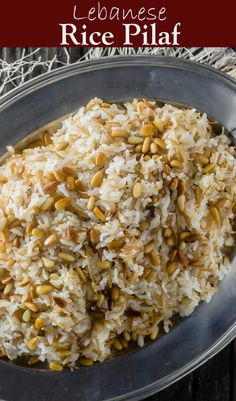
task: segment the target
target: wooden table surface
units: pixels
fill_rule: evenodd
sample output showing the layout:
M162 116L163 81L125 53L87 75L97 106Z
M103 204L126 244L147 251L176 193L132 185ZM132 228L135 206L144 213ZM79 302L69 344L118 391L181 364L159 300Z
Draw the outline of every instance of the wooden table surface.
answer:
M232 401L236 400L236 342L233 342L229 345L217 355L202 366L173 385L152 396L147 399L149 401ZM59 60L65 62L66 58L65 52L61 49L51 48L42 48L39 53L28 58L34 60L40 55L42 59L51 59L56 55ZM20 57L22 49L18 48L0 48L0 58L9 63L14 61ZM72 48L67 50L69 51L71 62L77 61L85 52L81 49ZM39 74L45 70L41 66L28 75L29 79ZM27 48L26 53L33 52L34 48ZM9 84L6 90L12 88Z

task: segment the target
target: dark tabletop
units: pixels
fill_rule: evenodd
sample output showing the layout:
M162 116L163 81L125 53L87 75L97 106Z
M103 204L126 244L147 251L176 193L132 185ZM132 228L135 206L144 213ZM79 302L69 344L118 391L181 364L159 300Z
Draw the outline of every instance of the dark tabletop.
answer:
M186 376L173 385L167 388L159 393L148 398L147 401L232 401L236 400L236 342L234 341L218 354L192 373ZM35 60L40 56L42 60L47 59L52 59L56 55L59 62L54 62L54 67L61 66L60 61L65 63L68 55L63 49L49 48L42 48L40 51L34 54L27 59L28 61ZM0 48L0 58L9 63L14 61L20 57L23 49L17 48ZM83 55L84 51L80 49L72 48L68 50L71 62L75 62ZM28 75L28 79L46 71L42 66L38 66L32 73ZM26 55L35 50L34 48L26 48ZM10 83L5 90L11 89L12 85ZM1 86L1 77L0 84Z

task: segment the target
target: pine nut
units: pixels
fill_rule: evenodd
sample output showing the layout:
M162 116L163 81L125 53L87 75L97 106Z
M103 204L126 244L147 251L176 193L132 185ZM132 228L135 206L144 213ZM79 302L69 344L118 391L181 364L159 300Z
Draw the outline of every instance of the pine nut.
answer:
M43 284L36 287L36 293L39 295L46 295L52 292L53 291L53 287L51 285Z
M143 143L142 148L142 153L146 154L146 152L147 154L150 148L151 141L150 137L146 137Z
M103 261L98 261L97 263L97 267L101 269L106 269L110 268L112 264L111 262L106 260L101 260Z
M174 273L177 268L177 266L176 262L171 262L167 264L167 273L171 275L172 274Z
M83 271L80 267L77 267L76 270L81 280L85 283L87 280L85 275Z
M183 252L186 246L186 243L182 240L182 242L181 240L178 246L178 250L181 252L182 250Z
M189 235L185 238L185 242L188 243L192 243L198 241L200 241L202 239L200 235L198 234L191 234Z
M220 216L217 208L215 207L211 207L210 209L210 213L213 219L217 224L219 227L220 223Z
M134 185L133 190L133 196L136 200L137 199L141 196L143 190L142 188L142 184L139 182L138 182Z
M2 217L0 220L0 232L2 232L5 228L7 225L8 219L6 217Z
M4 287L3 295L8 295L11 291L13 287L14 283L13 285L13 282L8 282L10 283L6 284L5 289Z
M178 253L179 258L181 263L182 263L183 266L188 266L189 262L189 261L187 257L184 252L179 250Z
M96 217L100 220L104 222L106 219L105 215L104 214L99 208L95 206L93 209L93 213L95 217Z
M108 244L108 249L111 250L119 250L124 246L125 242L126 241L122 238L116 240L114 240Z
M58 210L64 209L71 204L71 198L67 197L63 198L62 198L55 203L55 209Z
M43 140L45 145L48 146L51 144L52 144L52 135L47 131L45 131L43 136Z
M126 138L128 137L128 133L125 129L119 128L115 129L112 129L111 136L114 137Z
M65 181L65 175L60 171L55 171L54 174L55 179L59 182L62 183Z
M74 229L70 228L69 227L66 231L66 234L69 240L73 242L76 242L77 238L77 233Z
M37 228L34 228L32 231L32 235L38 238L42 238L44 236L44 232L41 230Z
M76 172L74 168L68 166L64 166L61 171L62 171L63 174L67 176L74 176Z
M79 364L82 366L92 366L94 363L92 359L88 358L82 358L79 360Z
M97 244L99 242L100 238L100 234L98 230L92 229L90 231L90 241L95 244Z
M69 145L69 143L67 142L57 142L59 143L55 144L55 150L60 151L65 150Z
M186 191L186 185L184 181L180 180L178 183L178 195L181 195L185 193Z
M185 203L186 199L184 194L183 194L179 196L178 196L177 200L177 204L180 211L181 212L183 213L185 209Z
M157 251L152 250L154 251L151 251L149 255L150 261L154 266L156 266L160 265L160 259L157 253L155 252Z
M37 140L39 141L35 141L31 143L27 146L27 148L32 149L37 147L41 147L44 146L44 142L41 140Z
M164 231L164 237L167 238L171 237L173 233L172 229L168 228L167 227Z
M94 206L95 206L96 198L95 196L91 196L88 200L87 204L87 208L89 211L93 210Z
M63 371L63 366L60 364L56 362L50 362L49 365L50 370L59 372L62 371Z
M112 287L111 290L111 297L114 302L116 302L118 300L120 293L120 289L117 287Z
M214 171L215 167L216 166L212 163L210 163L206 165L203 169L203 173L206 174L211 172Z
M43 211L47 211L51 209L54 204L55 200L53 197L48 197L50 198L46 199L44 203L42 204L41 209Z
M106 154L103 152L99 152L96 157L95 162L96 165L100 167L103 167L105 163L106 158Z
M58 236L54 233L52 234L48 237L47 238L44 242L44 246L51 246L57 243L59 240Z
M56 191L58 184L58 182L57 181L53 181L49 183L44 186L43 189L44 193L52 195L50 194L52 194Z
M172 161L171 159L170 166L178 169L183 169L183 164L180 160L174 159Z
M159 327L156 327L155 332L154 330L151 334L150 332L150 338L152 341L156 340L157 337L159 333Z
M123 348L121 341L120 341L117 337L114 341L113 345L114 347L117 351L121 351Z
M205 165L209 164L209 158L204 156L200 154L197 154L196 157L197 161L202 164Z
M81 180L77 179L75 182L75 183L77 190L83 192L85 189L84 185Z
M151 124L147 124L145 125L141 128L140 135L146 137L150 137L154 132L154 126ZM144 151L143 153L145 153Z
M42 257L42 259L43 263L46 268L50 268L54 267L55 263L54 261L46 257Z
M75 257L72 255L67 253L61 252L58 255L59 257L65 261L70 263L75 261Z
M66 179L66 185L69 191L74 191L75 187L75 180L73 176L67 176Z
M25 280L20 282L19 281L18 285L20 288L24 288L25 287L29 284L30 284L30 280L28 279Z
M153 251L155 247L155 243L154 241L150 241L148 244L144 245L144 254L148 254Z
M123 332L123 336L125 341L128 342L131 340L131 336L129 332L128 331L124 331L126 332Z
M22 320L27 323L30 321L31 317L31 311L28 309L26 309L23 314L22 316Z
M178 178L176 178L178 177L174 178L170 185L170 189L173 191L177 189L178 185Z
M154 122L155 127L157 128L160 133L162 133L164 129L164 124L162 120L160 119L156 119Z
M135 152L140 153L141 153L142 149L142 144L140 144L135 147Z
M99 308L101 308L105 298L104 294L100 293L99 292L97 299L96 306Z
M157 272L153 270L147 275L146 280L148 281L146 282L151 282L155 280L157 276Z
M153 154L157 154L158 152L158 147L156 143L151 143L150 148L151 153Z
M90 182L90 184L93 188L98 187L101 185L103 178L104 174L103 170L100 170L94 174Z
M43 318L39 317L35 320L34 326L35 324L35 328L39 330L43 328L41 327L43 327L45 322Z
M37 356L31 356L28 361L28 365L31 366L37 363L39 360Z
M143 138L136 136L130 136L127 141L128 141L129 144L135 145L142 144L144 140Z
M33 337L33 338L29 340L27 345L29 349L29 350L33 350L37 347L38 343L38 339L37 337Z
M23 304L29 309L34 312L37 312L38 311L38 307L33 303L28 301Z
M155 142L156 145L164 151L166 150L166 146L164 140L163 140L159 138L155 138L154 142Z

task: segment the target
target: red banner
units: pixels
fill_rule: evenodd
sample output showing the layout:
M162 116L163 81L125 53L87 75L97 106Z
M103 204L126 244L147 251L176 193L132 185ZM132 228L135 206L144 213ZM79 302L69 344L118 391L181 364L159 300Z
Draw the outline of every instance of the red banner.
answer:
M48 0L41 0L37 2L23 0L13 2L7 1L1 4L0 45L8 47L20 47L37 46L48 47L71 46L87 47L142 46L223 46L232 47L236 45L235 24L235 2L231 0L224 3L210 0L187 1L183 0L102 0L98 1L92 0L68 0L64 1Z

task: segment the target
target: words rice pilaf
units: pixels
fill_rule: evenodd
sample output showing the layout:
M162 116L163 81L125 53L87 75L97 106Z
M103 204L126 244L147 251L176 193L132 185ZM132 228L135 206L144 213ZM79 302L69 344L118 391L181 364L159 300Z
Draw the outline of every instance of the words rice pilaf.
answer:
M17 154L13 154L0 169L0 312L1 316L0 347L1 355L14 359L22 355L27 357L29 365L46 360L52 370L60 371L66 366L92 365L94 361L102 361L110 356L114 349L121 352L131 340L143 346L145 339L156 339L162 329L168 333L174 315L188 316L201 301L209 302L217 290L218 284L230 268L230 264L222 246L233 246L233 224L236 208L236 165L235 150L224 134L216 136L207 117L192 109L184 110L165 104L162 108L154 102L134 100L121 105L104 103L99 99L94 99L76 113L64 120L60 129L54 135L46 131L43 138Z

